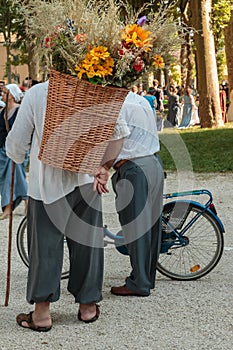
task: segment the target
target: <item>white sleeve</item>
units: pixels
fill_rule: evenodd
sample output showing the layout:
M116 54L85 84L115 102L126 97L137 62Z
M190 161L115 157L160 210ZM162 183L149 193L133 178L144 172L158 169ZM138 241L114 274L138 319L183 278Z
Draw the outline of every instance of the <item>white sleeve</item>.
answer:
M111 139L112 141L115 140L121 139L129 135L130 133L130 131L125 120L122 116L123 115L119 115L119 116L116 123Z
M26 151L30 148L32 136L34 129L34 123L33 102L31 99L30 89L25 95L19 109L18 113L12 128L9 133L6 139L6 152L8 157L12 159L16 163L21 163L23 162Z

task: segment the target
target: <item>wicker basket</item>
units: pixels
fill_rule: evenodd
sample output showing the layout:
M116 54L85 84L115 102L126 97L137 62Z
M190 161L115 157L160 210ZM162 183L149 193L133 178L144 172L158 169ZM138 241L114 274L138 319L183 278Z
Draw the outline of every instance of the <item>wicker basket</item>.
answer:
M128 91L125 89L106 86L94 85L88 82L69 75L63 74L51 69L50 76L45 121L40 150L39 159L44 163L54 167L74 172L93 174L96 168L100 164L112 133L120 110Z

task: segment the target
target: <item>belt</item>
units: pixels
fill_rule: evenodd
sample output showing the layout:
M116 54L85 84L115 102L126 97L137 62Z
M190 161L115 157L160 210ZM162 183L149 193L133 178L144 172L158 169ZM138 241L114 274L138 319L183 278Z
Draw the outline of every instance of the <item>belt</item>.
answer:
M131 160L129 159L123 159L119 161L113 166L114 171L115 170L118 170L122 165ZM154 153L154 156L157 156L157 153Z
M129 159L123 159L119 161L113 166L114 171L115 170L118 170L122 165L129 161Z

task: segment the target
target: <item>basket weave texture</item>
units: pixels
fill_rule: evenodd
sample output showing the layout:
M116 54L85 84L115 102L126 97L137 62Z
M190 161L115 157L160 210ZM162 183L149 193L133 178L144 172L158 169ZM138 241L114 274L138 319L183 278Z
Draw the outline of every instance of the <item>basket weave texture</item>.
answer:
M113 131L116 121L125 98L128 93L126 89L109 86L94 85L88 82L66 74L63 74L52 69L50 73L48 93L46 111L44 127L39 155L39 159L44 163L54 167L74 172L93 174L95 170L100 164Z

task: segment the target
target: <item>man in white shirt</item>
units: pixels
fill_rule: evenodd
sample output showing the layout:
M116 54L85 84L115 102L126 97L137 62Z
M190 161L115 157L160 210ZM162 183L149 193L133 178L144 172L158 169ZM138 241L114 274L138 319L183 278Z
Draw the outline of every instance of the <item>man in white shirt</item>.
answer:
M116 206L126 245L129 255L132 268L130 276L126 278L125 284L119 287L111 287L111 293L116 295L127 296L135 295L138 296L148 296L154 287L157 262L160 250L161 240L161 216L163 204L163 186L164 172L159 157L156 155L160 148L156 124L153 112L147 100L136 94L130 92L127 96L120 112L120 116L127 124L129 131L128 135L124 138L122 146L119 153L114 161L112 155L105 159L105 167L110 168L113 164L113 168L117 171L112 175L112 182L113 188L116 194Z
M78 320L88 323L97 320L100 312L97 303L102 300L103 262L103 228L101 206L101 197L98 192L105 192L108 175L105 169L100 167L102 183L96 186L99 191L94 191L94 176L57 169L42 163L38 158L40 143L42 137L46 108L48 88L48 82L36 85L29 89L23 100L15 123L7 138L6 145L7 155L18 164L24 160L25 151L30 148L29 194L29 201L27 219L28 223L29 265L27 289L27 302L35 305L34 311L27 314L22 313L17 316L17 322L20 326L37 331L49 331L52 327L52 321L50 313L50 303L57 301L60 296L60 283L63 255L64 233L66 237L70 255L70 271L68 289L79 305Z

